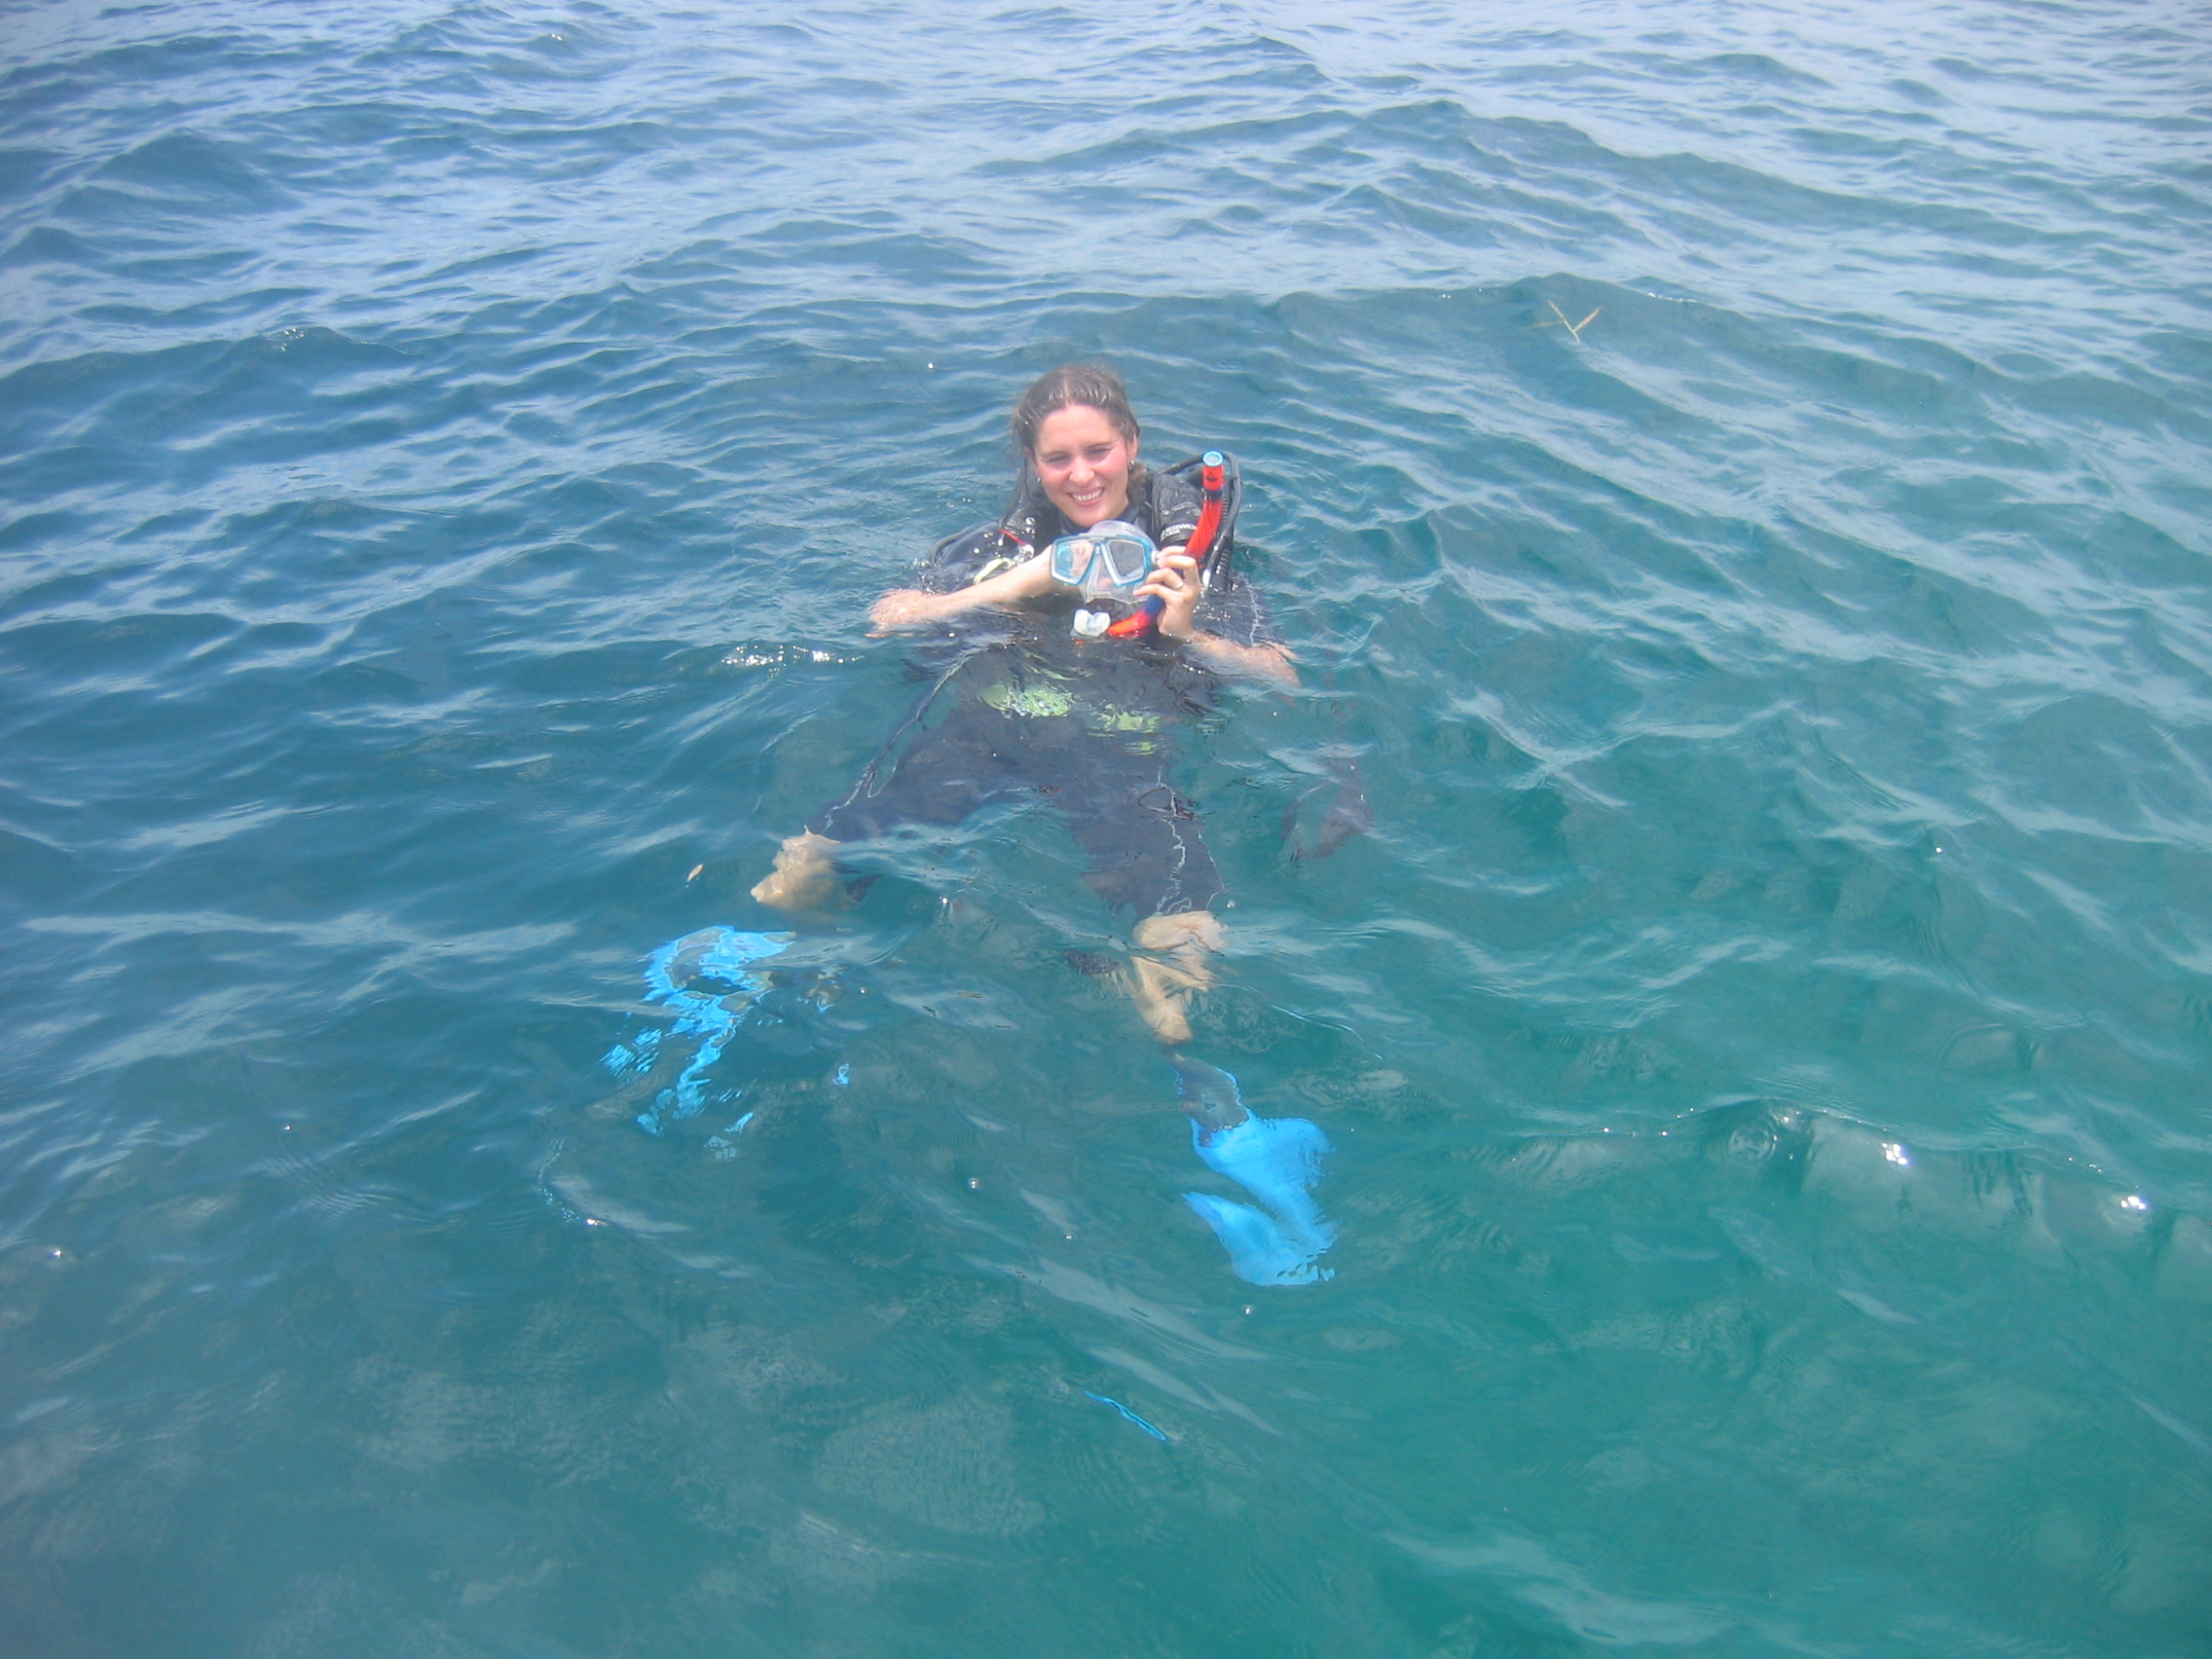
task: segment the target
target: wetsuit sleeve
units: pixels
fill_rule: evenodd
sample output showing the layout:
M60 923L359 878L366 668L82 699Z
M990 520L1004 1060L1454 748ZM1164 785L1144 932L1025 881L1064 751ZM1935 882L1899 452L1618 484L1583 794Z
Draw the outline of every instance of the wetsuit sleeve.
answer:
M1278 645L1285 643L1257 585L1232 565L1199 602L1193 620L1198 629L1242 646Z
M996 573L992 563L1002 558L1017 561L1022 552L1014 541L1000 535L996 521L958 534L942 542L916 563L910 578L911 586L930 594L946 594L964 589L988 573Z

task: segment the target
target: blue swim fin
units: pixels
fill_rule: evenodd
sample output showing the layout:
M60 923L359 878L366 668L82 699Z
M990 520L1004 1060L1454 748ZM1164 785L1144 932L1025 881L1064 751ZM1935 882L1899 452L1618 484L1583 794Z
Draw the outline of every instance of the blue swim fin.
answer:
M766 981L752 969L756 963L780 953L795 937L789 933L743 932L725 927L716 926L698 930L657 949L648 961L645 972L647 1000L665 1002L725 995L734 990L757 995Z
M672 1088L660 1090L651 1106L635 1120L650 1134L661 1134L665 1120L690 1118L706 1106L706 1074L720 1055L754 1003L768 987L768 979L755 965L781 952L794 937L787 933L750 933L718 926L699 930L655 950L645 967L646 1000L667 1006L676 1015L669 1031L700 1038L698 1049ZM604 1059L610 1070L645 1069L657 1054L659 1033L644 1033L629 1046L632 1057L626 1061L621 1044Z
M1321 1158L1332 1149L1326 1135L1315 1124L1300 1119L1272 1120L1256 1117L1244 1107L1234 1075L1201 1062L1179 1058L1174 1062L1182 1106L1192 1120L1194 1145L1202 1162L1241 1186L1274 1213L1272 1218L1257 1209L1201 1194L1186 1194L1186 1200L1214 1228L1239 1276L1258 1284L1309 1284L1334 1275L1314 1263L1336 1240L1336 1229L1323 1218L1309 1190L1319 1177Z
M1277 1223L1257 1208L1206 1194L1194 1192L1183 1195L1191 1207L1208 1223L1229 1254L1233 1271L1248 1282L1264 1286L1308 1284L1333 1278L1333 1271L1318 1267L1315 1259L1326 1246L1295 1243Z
M1313 1239L1317 1252L1335 1242L1335 1230L1321 1215L1308 1188L1320 1177L1319 1161L1331 1145L1319 1126L1301 1119L1271 1120L1249 1116L1242 1124L1210 1135L1194 1124L1194 1143L1202 1162L1240 1185L1270 1208L1291 1234Z

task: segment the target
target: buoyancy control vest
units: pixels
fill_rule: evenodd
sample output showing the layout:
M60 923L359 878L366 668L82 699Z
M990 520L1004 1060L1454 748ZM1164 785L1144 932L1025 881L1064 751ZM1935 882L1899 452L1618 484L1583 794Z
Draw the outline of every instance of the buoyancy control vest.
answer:
M940 541L924 563L949 587L972 586L1029 559L1041 547L1076 531L1037 487L1025 466L1014 502L1000 518L971 527ZM1149 469L1132 482L1131 499L1124 515L1161 546L1188 544L1205 513L1204 458L1195 457L1164 468ZM1198 570L1202 592L1210 592L1225 577L1234 560L1235 520L1241 500L1241 477L1234 458L1220 454L1223 479L1217 522ZM1136 611L1134 604L1108 600L1091 602L1093 608L1106 608L1118 620Z

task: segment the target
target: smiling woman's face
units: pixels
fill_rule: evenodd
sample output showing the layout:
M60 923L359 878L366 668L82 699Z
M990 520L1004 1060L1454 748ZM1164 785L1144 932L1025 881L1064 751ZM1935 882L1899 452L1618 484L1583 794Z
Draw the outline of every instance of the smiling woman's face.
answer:
M1054 411L1040 424L1031 461L1049 499L1074 527L1085 530L1102 521L1121 517L1128 507L1128 475L1137 454L1137 440L1124 435L1102 410L1078 403Z

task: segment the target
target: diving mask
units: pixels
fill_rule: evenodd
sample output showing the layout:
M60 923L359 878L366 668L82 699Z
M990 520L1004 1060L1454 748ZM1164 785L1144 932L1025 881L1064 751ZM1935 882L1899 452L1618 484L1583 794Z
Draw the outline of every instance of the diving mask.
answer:
M1055 581L1080 591L1088 600L1110 598L1127 602L1151 572L1156 552L1155 544L1140 529L1124 521L1108 520L1055 541L1050 548L1051 571Z

